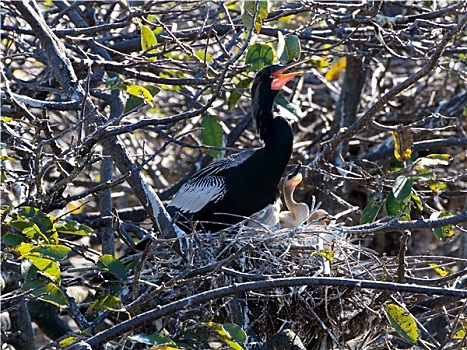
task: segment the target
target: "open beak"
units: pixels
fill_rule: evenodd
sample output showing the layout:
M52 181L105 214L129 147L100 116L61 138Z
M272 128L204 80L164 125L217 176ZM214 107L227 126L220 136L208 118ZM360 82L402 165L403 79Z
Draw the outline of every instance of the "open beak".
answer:
M270 77L274 79L271 85L271 89L274 90L280 90L288 81L297 76L299 76L304 74L307 72L302 72L302 71L286 73L284 72L298 65L307 61L308 60L302 60L304 61L300 61L294 62L286 66L271 74Z

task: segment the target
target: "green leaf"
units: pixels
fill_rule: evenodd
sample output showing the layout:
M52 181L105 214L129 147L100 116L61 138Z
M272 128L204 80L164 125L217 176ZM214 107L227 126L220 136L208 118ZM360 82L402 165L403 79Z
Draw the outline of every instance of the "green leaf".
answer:
M12 249L13 251L19 254L23 259L27 255L31 254L31 255L49 258L51 258L54 260L60 260L66 257L71 250L72 249L63 245L49 245L45 244L37 245L23 242L18 246ZM36 252L38 254L32 254Z
M47 276L53 281L57 283L60 283L61 276L60 272L60 268L58 263L48 258L40 257L32 254L28 254L23 256L23 258L30 260L35 267Z
M236 85L235 83L236 90L233 90L230 94L228 100L228 106L229 110L233 109L242 95L242 90L248 87L251 83L252 79L248 77L248 78L240 80Z
M398 202L394 196L392 192L390 192L387 197L385 203L386 201L386 210L388 214L388 215L395 216L399 215L401 212L401 203Z
M29 243L22 242L18 247L13 248L13 251L21 256L23 256L29 253L36 245Z
M109 254L105 254L100 257L98 262L97 265L98 267L110 272L111 273L121 280L126 280L127 278L127 273L125 268L121 261L118 259Z
M412 200L416 205L419 211L422 212L423 210L423 203L420 197L416 195L413 193L411 193L411 198Z
M418 173L419 174L415 177L414 177L415 179L428 180L434 180L436 179L436 175L430 170L428 170L420 166L417 166L415 167Z
M285 50L285 39L283 33L279 30L277 34L278 36L278 40L276 50L276 54L280 61L282 62L288 62L288 60L286 60L284 61L282 58L284 55L287 56L287 54Z
M38 271L37 267L34 266L30 260L24 259L20 262L21 268L21 277L26 280L30 280L36 277Z
M63 245L48 245L44 244L44 245L37 246L32 249L31 248L31 253L37 252L38 253L42 255L40 256L53 258L55 260L61 260L65 258L71 250L72 249L68 247Z
M384 307L385 314L390 323L397 333L406 340L412 343L417 343L419 335L418 332L418 328L414 318L410 313L406 311L401 307L395 304L389 304Z
M248 31L252 27L255 11L256 1L244 1L242 9L242 21L244 26ZM268 0L258 0L258 9L255 20L254 29L255 33L259 33L261 29L261 21L268 17L269 9L269 5Z
M408 197L401 202L397 201L397 200L394 196L393 192L391 191L388 195L385 202L385 207L388 214L389 215L393 216L397 216L400 214L402 214L399 219L401 221L405 221L410 220L410 209L409 207L410 197Z
M455 233L452 225L447 225L445 226L433 228L434 233L436 237L437 237L444 242L445 242L454 236ZM440 211L442 212L434 212L430 217L430 219L437 219L445 217L449 217L453 215L449 212L445 211Z
M321 58L308 60L307 59L307 63L318 68L324 68L329 67L330 63L327 61L326 57ZM338 72L335 74L338 74L346 67L344 63L344 67Z
M371 200L366 206L362 212L361 218L360 219L360 223L361 225L370 223L374 222L383 205L383 202L375 200Z
M223 327L237 343L242 343L246 342L247 338L247 336L244 330L239 326L233 323L225 323L224 325L223 323Z
M20 231L26 236L32 239L39 241L43 241L48 242L48 240L47 236L43 234L38 226L33 223L30 222L23 219L19 219L21 220L13 220L5 223L5 226Z
M26 238L20 235L12 233L7 233L3 235L2 235L1 239L4 244L14 247L20 245L21 243L26 241Z
M274 60L274 53L272 47L269 45L256 43L251 46L248 50L245 60L245 64L251 64L249 71L259 70L265 67L273 64Z
M229 346L233 349L236 350L242 350L246 348L242 345L240 345L224 327L222 324L214 323L209 321L206 325L213 331Z
M275 98L275 103L283 107L289 112L293 114L293 117L296 117L301 118L303 114L300 108L296 105L287 100L283 92L279 91Z
M301 55L301 45L299 39L296 35L290 35L292 36L288 36L284 39L284 48L281 53L282 54L277 53L278 56L280 61L284 63L291 61L295 59L299 59ZM279 44L278 47L279 49Z
M88 311L89 312L101 310L103 309L115 312L119 312L122 311L123 304L122 303L120 299L112 295L106 295L98 297L98 299L89 306Z
M435 194L439 193L439 192L447 189L447 184L442 182L432 182L428 184L428 186Z
M60 234L68 234L82 236L89 236L94 230L88 226L79 223L73 220L65 219L58 221L55 225L56 230Z
M454 333L452 337L453 339L457 339L461 340L466 338L467 336L467 330L465 329L460 329ZM466 108L466 112L467 111L467 107L464 108ZM467 112L466 113L467 116Z
M201 132L201 138L203 143L208 146L223 147L225 146L225 137L223 133L222 127L219 122L219 117L211 115L208 115L203 118L201 124L203 128ZM224 151L210 149L208 152L213 158L220 158L224 156Z
M205 61L209 63L213 63L214 61L214 60L211 54L205 50L204 49L202 50L198 50L194 51L195 55L201 60Z
M14 217L16 213L17 220L27 222L29 226L29 230L27 227L23 226L25 230L22 231L30 237L36 239L43 239L47 243L58 243L58 235L53 224L52 218L44 213L38 209L33 207L21 207L12 213Z
M404 176L399 176L395 181L395 182L392 189L394 196L398 202L401 202L410 196L414 182L412 178L408 178Z
M36 280L28 280L22 285L21 289L25 291L34 290L32 294L37 297L41 300L48 302L57 306L68 306L68 302L66 298L62 292L57 286L52 283L45 283L44 281L35 279Z

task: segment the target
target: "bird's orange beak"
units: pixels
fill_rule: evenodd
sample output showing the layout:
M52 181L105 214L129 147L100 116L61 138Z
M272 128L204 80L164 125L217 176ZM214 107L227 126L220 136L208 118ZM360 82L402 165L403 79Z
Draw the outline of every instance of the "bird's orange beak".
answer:
M274 80L271 84L271 89L274 90L280 90L288 81L297 76L299 76L304 74L307 72L295 72L285 73L287 70L300 64L304 62L306 62L306 60L302 61L294 62L286 66L271 74L270 77Z

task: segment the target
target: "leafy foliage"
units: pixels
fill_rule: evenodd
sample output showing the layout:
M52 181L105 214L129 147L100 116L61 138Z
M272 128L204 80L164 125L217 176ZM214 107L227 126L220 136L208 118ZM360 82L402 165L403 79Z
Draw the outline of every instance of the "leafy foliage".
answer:
M358 346L374 348L387 341L388 346L461 347L465 344L465 298L456 297L441 304L436 293L404 293L404 287L438 288L437 293L462 292L465 260L465 210L466 118L466 4L462 2L285 2L261 0L237 2L96 2L82 3L1 1L2 27L1 55L2 88L0 157L2 196L2 303L12 316L24 311L25 300L40 300L73 320L80 330L59 339L62 347L81 341L113 347L151 346L155 349L250 348L245 334L256 334L264 344L280 330L292 329L308 349ZM251 118L249 89L255 73L265 65L303 60L300 68L310 73L288 83L276 98L277 113L291 120L296 138L289 170L302 163L304 180L295 190L294 199L314 209L323 208L330 214L323 224L307 223L289 230L243 225L217 233L188 235L190 257L181 258L174 248L181 237L168 237L159 200L167 201L191 173L235 149L246 149L260 146ZM303 276L329 276L343 283L368 280L392 287L385 290L321 284L242 293L196 302L204 295L248 281L255 285L284 276L292 281ZM152 319L139 328L131 326L134 318L172 308L170 312ZM21 328L4 332L5 343L13 343L26 334ZM137 254L131 248L144 236L151 236L153 243ZM116 325L109 331L94 333L101 323ZM95 338L117 330L124 332L99 342ZM446 329L430 328L442 316ZM393 301L396 281L399 290L397 306ZM30 325L15 319L17 327ZM75 287L86 296L72 294Z

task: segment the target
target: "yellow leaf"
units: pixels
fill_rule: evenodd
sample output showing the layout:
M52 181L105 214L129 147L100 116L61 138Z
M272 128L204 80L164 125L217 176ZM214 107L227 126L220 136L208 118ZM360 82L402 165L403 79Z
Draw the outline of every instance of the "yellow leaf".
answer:
M141 33L141 46L143 51L145 51L156 46L157 44L157 39L154 33L149 27L144 25L140 25ZM152 49L148 52L155 52L158 50L154 49ZM155 60L156 58L151 56L150 60Z
M126 91L130 94L138 97L143 99L145 104L149 104L149 103L153 102L153 97L151 93L145 88L141 86L137 85L131 85L127 87Z
M344 71L346 67L346 57L342 57L339 59L334 63L333 63L328 71L325 75L325 79L329 81L333 81L338 79L340 75L340 73Z
M447 188L447 184L442 182L432 182L434 183L429 183L428 186L432 191L436 194L440 191L446 190Z
M453 334L453 339L464 339L467 335L467 333L465 329L461 329L457 331Z
M67 337L59 341L59 344L63 347L67 347L71 345L78 340L78 337L73 335L69 336L67 336Z
M448 275L453 273L453 271L452 270L445 267L441 267L439 266L435 263L429 263L428 265L433 268L433 269L436 273L442 277L444 277Z
M71 215L72 214L78 214L84 211L85 205L77 201L73 201L68 204L67 208Z
M319 255L324 258L328 260L328 261L332 263L334 260L334 252L331 250L325 250L323 251L316 251L310 254L312 255L309 256Z
M394 140L394 154L396 159L401 161L405 161L411 158L411 149L413 142L413 137L411 131L408 129L400 129L402 130L391 131L392 136Z
M390 323L397 333L401 336L406 340L413 343L417 342L419 337L417 325L413 316L408 312L401 307L395 304L389 304L384 307L385 314Z
M433 228L434 233L436 237L437 237L445 242L449 239L453 237L455 233L452 225L445 225L447 226ZM430 215L430 219L435 219L452 216L451 212L443 211L441 212L435 212Z

